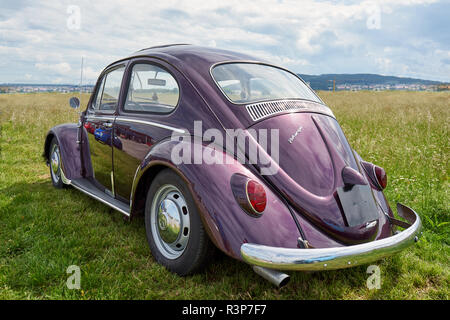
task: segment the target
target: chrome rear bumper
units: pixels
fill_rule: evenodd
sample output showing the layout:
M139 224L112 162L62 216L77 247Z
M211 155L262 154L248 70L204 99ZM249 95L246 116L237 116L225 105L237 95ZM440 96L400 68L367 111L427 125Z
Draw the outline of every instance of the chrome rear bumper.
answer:
M398 214L405 219L411 224L408 228L397 234L390 237L358 245L329 248L321 248L301 249L272 247L256 244L244 243L241 247L241 254L244 261L252 265L280 270L308 271L329 270L345 268L351 267L372 262L396 253L417 242L421 227L421 221L419 216L411 209L401 204L397 204Z

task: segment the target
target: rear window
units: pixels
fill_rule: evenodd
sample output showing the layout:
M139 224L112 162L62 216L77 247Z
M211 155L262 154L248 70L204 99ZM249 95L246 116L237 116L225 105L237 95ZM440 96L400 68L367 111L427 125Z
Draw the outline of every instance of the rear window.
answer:
M215 66L212 70L212 76L222 91L233 103L244 104L260 101L268 100L289 99L304 99L322 103L316 95L306 84L293 74L282 69L262 64L248 63L228 63Z

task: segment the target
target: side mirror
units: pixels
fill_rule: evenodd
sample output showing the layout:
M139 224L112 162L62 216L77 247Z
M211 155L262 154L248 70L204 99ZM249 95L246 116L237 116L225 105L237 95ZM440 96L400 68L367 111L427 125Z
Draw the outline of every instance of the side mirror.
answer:
M78 98L76 97L71 97L69 101L69 103L70 107L76 109L80 107L80 102Z

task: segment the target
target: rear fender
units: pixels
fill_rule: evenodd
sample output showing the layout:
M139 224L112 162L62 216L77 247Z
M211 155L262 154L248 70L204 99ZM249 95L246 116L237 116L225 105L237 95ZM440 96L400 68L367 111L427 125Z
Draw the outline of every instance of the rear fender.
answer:
M176 164L171 160L171 154L174 147L181 143L194 144L190 142L166 140L154 146L139 167L136 172L132 190L132 208L140 200L136 197L141 197L145 194L138 190L151 182L148 178L156 176L155 172L167 167L175 171L187 184L192 194L205 228L212 242L225 253L237 259L241 259L240 248L243 243L255 243L288 248L297 248L300 234L289 210L284 203L265 183L242 164L226 153L219 151L226 161L219 164L188 164L184 163ZM241 174L257 181L265 186L267 197L267 205L263 215L257 218L249 216L239 205L233 194L230 181L231 176L236 173ZM200 149L204 152L206 148L210 148L209 153L213 148L202 145ZM146 183L139 183L143 178Z

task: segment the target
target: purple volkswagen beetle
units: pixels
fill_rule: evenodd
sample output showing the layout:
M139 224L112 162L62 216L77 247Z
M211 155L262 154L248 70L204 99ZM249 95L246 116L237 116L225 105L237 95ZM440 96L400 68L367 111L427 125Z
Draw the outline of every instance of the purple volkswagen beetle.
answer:
M49 166L53 185L58 188L70 185L122 213L129 218L143 213L149 246L155 259L171 271L183 276L201 270L216 247L233 258L249 263L257 273L278 286L286 284L290 278L282 270L328 270L345 268L368 263L400 251L417 241L422 222L414 210L397 203L397 211L407 222L396 219L383 193L388 179L383 169L362 159L350 146L332 112L296 73L240 53L188 45L168 45L145 49L109 65L100 75L86 109L81 114L78 124L63 124L50 129L45 141L44 156ZM71 98L71 106L79 107L79 99Z

